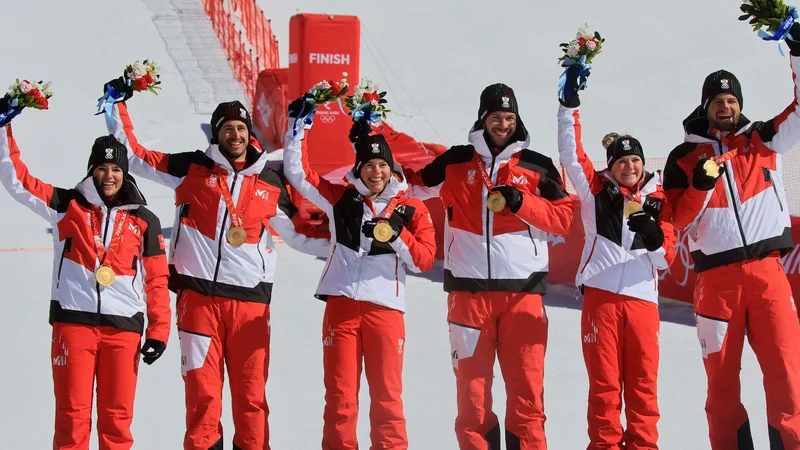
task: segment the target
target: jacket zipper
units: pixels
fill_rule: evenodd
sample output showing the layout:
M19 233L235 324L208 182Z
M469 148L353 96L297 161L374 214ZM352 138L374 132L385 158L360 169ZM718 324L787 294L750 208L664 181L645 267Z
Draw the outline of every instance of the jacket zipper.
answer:
M225 233L224 229L229 213L226 206L222 221L220 227L220 231L218 239L218 252L215 270L209 295L213 297L216 287L218 274L221 263L221 254L223 241ZM231 195L234 191L236 182L238 178L238 171L236 171L230 189Z
M534 248L534 255L537 256L538 256L538 249L535 241L533 237L529 226L528 229L528 233Z
M325 277L332 263L337 247L335 244L329 258L324 272L321 278L320 279L320 284L321 284Z
M490 283L492 277L491 264L491 237L492 231L490 227L490 219L492 212L488 208L488 204L484 207L486 212L486 229L487 251L487 288ZM491 161L491 166L490 171L488 175L490 181L491 181L495 163L495 155L493 155ZM483 202L486 202L488 198L488 191L487 193L487 197L483 198ZM478 157L481 158L480 154Z
M109 208L106 212L105 228L103 234L103 245L105 248L105 244L108 231L111 212ZM100 314L101 308L101 301L100 284L96 280L96 287L98 303L97 306L97 313Z
M57 284L56 289L58 289L60 282L60 278L62 270L63 264L64 259L67 252L71 250L71 243L72 237L67 237L64 242L64 245L62 249L62 253L60 259L57 277Z
M265 260L261 250L261 244L259 239L259 244L257 247L257 249L262 261L262 277L264 276L265 270ZM263 236L264 232L264 226L262 223L261 232L259 236L260 238Z
M134 271L134 275L131 284L133 292L136 294L137 300L141 299L138 293L135 288L135 281L138 274L138 255L134 255L133 259L132 268Z
M396 297L399 297L399 279L398 275L399 263L399 258L395 252L396 263L395 268L396 289Z
M778 193L777 188L774 183L774 180L772 183L772 187L779 205L781 212L785 211L784 210L781 200Z
M181 206L177 223L177 229L173 247L173 252L172 256L174 256L177 251L177 247L179 240L182 228L182 218L188 217L188 211L189 205L188 203Z
M770 169L766 167L761 167L764 174L765 180L771 183L774 192L780 208L781 212L785 211L784 210L783 206L774 181L771 175Z
M590 253L580 272L582 274L586 268L591 259L592 258L596 243L597 239L596 235L595 237L590 251Z
M728 189L730 193L731 197L731 203L733 207L737 222L737 225L740 232L743 244L743 249L745 253L747 260L751 258L740 217L740 216L737 204L737 200L733 189L733 185L728 168L727 166L724 173L728 184ZM731 170L733 165L731 161L729 161L724 164L728 164ZM720 151L722 145L720 142Z

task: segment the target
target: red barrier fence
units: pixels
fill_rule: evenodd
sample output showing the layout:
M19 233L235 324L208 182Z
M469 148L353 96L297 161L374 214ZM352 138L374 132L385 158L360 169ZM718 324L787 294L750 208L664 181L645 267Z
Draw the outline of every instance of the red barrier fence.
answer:
M211 22L214 30L225 52L237 79L244 89L251 102L255 93L258 76L264 69L279 68L278 44L271 28L271 24L255 0L203 0L205 11Z

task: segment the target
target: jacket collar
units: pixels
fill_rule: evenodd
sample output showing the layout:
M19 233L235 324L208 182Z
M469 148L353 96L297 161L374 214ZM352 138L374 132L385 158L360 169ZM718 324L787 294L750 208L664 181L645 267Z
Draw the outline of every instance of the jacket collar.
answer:
M685 134L685 142L698 143L721 142L721 137L710 134L710 127L705 110L699 105L683 122ZM752 124L747 117L741 114L736 130L735 135L739 135L746 132L751 128Z
M509 143L499 154L494 157L491 152L484 136L485 131L482 125L477 122L470 131L468 138L469 143L474 147L476 152L483 157L491 159L493 157L498 160L509 160L511 156L520 151L529 147L530 141L530 136L523 125L519 124L522 128L515 133L515 137L519 138L520 133L525 138L522 140L517 140Z
M118 200L113 207L120 209L136 209L140 206L146 205L146 200L137 185L134 178L128 173L119 194ZM98 191L92 176L88 176L76 185L75 189L79 193L87 200L94 209L108 206Z
M642 195L648 195L657 191L659 185L661 185L661 174L657 172L655 173L645 171L644 176L644 182L638 191ZM602 171L602 176L620 190L627 189L620 186L608 169Z
M384 189L376 198L388 201L395 197L404 195L409 188L405 179L399 180L394 176L392 176ZM350 169L347 173L345 177L346 182L351 185L363 196L369 196L371 193L358 176L357 178ZM402 175L399 176L403 179Z
M238 172L242 175L245 176L260 174L263 170L266 164L266 153L261 152L251 144L249 144L246 151L246 156L245 165L243 169ZM235 172L233 165L222 153L218 144L210 144L205 153L215 164L224 168L229 172Z

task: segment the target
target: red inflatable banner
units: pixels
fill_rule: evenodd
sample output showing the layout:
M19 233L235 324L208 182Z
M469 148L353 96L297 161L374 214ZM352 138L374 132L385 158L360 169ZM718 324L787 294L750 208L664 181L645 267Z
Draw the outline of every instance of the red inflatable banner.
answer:
M283 148L286 128L286 118L289 70L283 67L282 69L267 69L260 74L257 82L253 105L253 124L259 135L260 140L266 151Z

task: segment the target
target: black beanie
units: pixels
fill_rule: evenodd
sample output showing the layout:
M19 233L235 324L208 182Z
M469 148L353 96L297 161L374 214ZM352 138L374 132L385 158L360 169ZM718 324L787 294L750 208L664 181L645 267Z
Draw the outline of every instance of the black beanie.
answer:
M364 164L371 159L378 158L385 160L388 164L391 170L394 170L394 163L391 150L383 135L378 134L374 135L359 135L354 144L355 152L355 163L353 169L353 173L356 177L360 177L360 171Z
M606 149L608 169L610 169L617 160L623 157L633 155L639 156L642 160L643 166L645 162L642 146L638 140L630 136L618 136Z
M482 122L488 114L498 111L511 112L519 116L517 101L513 90L504 84L500 83L496 83L485 88L482 92L480 98L480 103L478 113L478 120Z
M87 175L91 176L95 168L106 163L113 163L118 165L126 178L128 175L128 167L127 148L112 135L107 135L96 139L92 147L87 167Z
M708 75L705 80L703 85L702 92L701 104L704 111L708 111L708 105L717 95L725 93L730 94L736 97L740 105L740 109L743 108L743 101L741 85L735 75L725 70L719 70Z
M230 102L224 102L219 104L212 114L211 121L211 128L212 134L211 143L217 143L217 138L219 131L224 123L231 120L236 120L244 122L246 124L249 134L252 135L252 121L250 115L245 107L238 101L234 101Z

